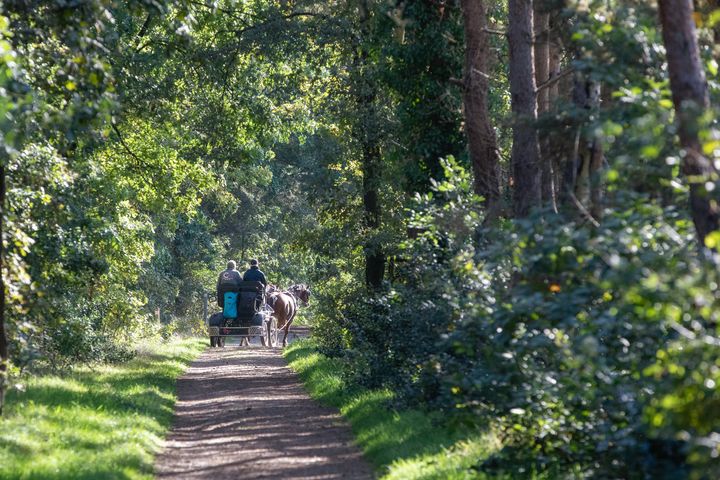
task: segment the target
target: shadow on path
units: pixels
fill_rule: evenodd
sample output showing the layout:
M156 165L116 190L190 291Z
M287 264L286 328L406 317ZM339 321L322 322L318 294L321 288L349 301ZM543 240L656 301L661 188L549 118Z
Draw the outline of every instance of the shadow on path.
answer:
M336 411L320 406L310 399L296 376L287 366L279 351L252 346L239 348L231 346L223 349L209 349L194 363L177 383L178 399L173 427L167 438L163 452L156 458L156 476L161 479L188 479L211 478L215 480L275 478L280 479L372 479L372 471L354 444L351 432Z

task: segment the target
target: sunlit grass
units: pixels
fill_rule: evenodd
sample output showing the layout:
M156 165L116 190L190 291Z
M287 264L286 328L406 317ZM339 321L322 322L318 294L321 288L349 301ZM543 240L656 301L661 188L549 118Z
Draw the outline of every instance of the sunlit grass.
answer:
M13 391L8 396L7 414L0 421L0 479L149 479L153 477L153 458L171 422L175 400L175 381L207 343L197 339L173 339L124 364L78 368L66 375L42 376L28 379L23 392Z
M486 477L471 468L499 448L498 442L489 435L470 435L466 432L457 432L443 425L442 419L436 415L417 410L396 411L388 407L388 401L392 399L393 393L387 390L371 391L346 385L340 374L340 364L318 353L309 339L293 343L284 353L290 365L300 376L311 396L324 404L338 408L351 425L359 446L384 479L473 479Z

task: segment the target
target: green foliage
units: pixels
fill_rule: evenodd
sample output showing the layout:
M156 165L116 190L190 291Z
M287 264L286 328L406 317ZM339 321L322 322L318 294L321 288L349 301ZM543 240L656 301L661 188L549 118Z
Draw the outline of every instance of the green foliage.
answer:
M340 356L352 381L376 387L388 386L400 395L394 401L415 404L419 399L447 413L457 424L474 425L498 431L504 447L478 469L520 477L536 474L599 477L672 478L688 476L688 461L700 471L715 473L707 455L713 429L698 412L714 409L714 362L710 358L716 336L717 266L696 255L690 222L672 207L660 208L645 196L625 196L627 210L608 210L600 227L586 226L541 212L531 218L491 227L481 226L477 204L470 194L466 175L456 164L446 162L447 181L436 183L434 195L422 195L409 220L418 238L406 242L401 279L382 295L371 296L357 287L336 303L342 315L337 331L319 331L326 352Z
M449 155L462 156L465 151L461 128L461 90L450 83L451 78L462 78L462 21L459 9L422 1L412 1L400 4L396 9L378 13L378 31L376 35L380 43L379 76L397 98L395 109L398 129L392 133L395 144L389 146L390 151L386 154L391 168L400 180L402 188L409 193L428 190L432 178L439 178L443 172L440 159Z
M107 302L85 302L77 304L70 304L61 309L66 318L54 324L48 324L38 338L29 337L38 344L52 368L65 370L72 367L76 363L82 363L86 364L99 361L111 363L125 362L134 356L134 352L124 343L115 338L115 329L104 321L109 315L112 304Z
M560 214L540 209L523 221L504 218L504 205L487 215L472 190L463 131L461 96L463 33L459 2L367 2L367 16L359 15L357 2L114 2L99 0L74 4L58 0L36 9L28 2L4 2L0 26L0 127L9 197L2 211L6 313L13 371L127 360L134 342L179 331L202 332L202 303L228 259L259 258L272 284L310 283L314 295L301 320L311 323L320 351L333 359L312 355L308 371L342 370L344 376L320 374L316 389L348 414L377 465L424 450L435 429L416 412L394 418L385 404L437 407L455 424L497 432L503 446L485 463L482 444L471 440L446 452L430 446L426 456L397 463L389 475L429 477L481 475L468 466L514 477L639 478L718 477L718 405L718 235L707 236L708 255L697 253L686 208L688 184L681 174L673 107L654 3L634 1L538 2L552 13L552 33L565 50L560 67L573 69L556 83L562 94L537 123L557 180L582 151L603 146L604 166L585 186L603 186L603 201L591 215L567 201ZM507 173L511 138L505 36L491 36L488 103L498 138L501 171ZM717 102L719 89L713 14L704 11L697 19L712 101ZM364 286L364 256L373 251L387 254L386 283L371 292ZM697 118L703 154L714 161L720 152L714 109ZM506 2L490 2L490 30L507 29ZM574 104L572 90L600 86L600 104ZM378 190L378 225L368 226L367 189ZM514 182L502 172L502 196L509 198ZM375 390L344 394L357 383ZM373 441L376 427L392 432ZM448 447L457 438L438 435Z
M407 223L421 232L420 238L408 243L419 252L428 241L430 255L417 258L415 273L404 272L389 292L364 302L361 308L349 302L346 343L348 370L374 385L406 386L399 391L414 402L418 396L453 415L458 422L500 429L505 448L480 468L524 478L534 471L556 476L604 478L681 478L692 474L711 478L717 475L715 427L705 416L716 409L714 347L717 341L717 259L698 256L687 215L671 206L685 199L686 190L678 176L668 85L663 71L656 68L658 33L649 19L656 12L628 7L615 17L594 4L588 15L577 18L572 39L582 53L573 67L617 90L613 95L618 101L611 110L596 112L565 108L548 119L551 133L570 123L603 136L610 162L608 205L598 228L543 211L528 220L477 228L473 239L463 222L446 222L454 216L421 209L411 214ZM712 153L713 124L701 132L708 156ZM461 217L466 210L451 198L438 202ZM422 282L425 278L438 279L441 289ZM706 241L714 249L714 236Z
M419 195L408 226L419 234L416 241L405 241L394 260L398 274L405 282L396 284L382 294L369 296L363 287L356 284L345 290L335 290L335 298L343 298L335 306L342 316L342 321L336 324L342 331L321 328L316 333L324 345L336 345L335 352L339 350L338 339L346 338L347 357L351 358L350 367L360 380L375 386L389 381L397 388L407 388L416 381L421 366L433 352L436 341L459 315L458 278L453 278L453 268L445 264L454 254L453 266L467 273L472 271L472 262L466 241L479 226L481 219L479 199L471 194L471 183L468 174L451 158L441 162L447 176L447 181L434 182L434 193ZM483 285L480 278L469 279L478 282L466 288ZM333 349L323 351L332 354Z
M685 222L672 212L649 208L639 203L633 209L608 215L598 232L551 219L535 218L517 223L500 235L513 241L503 249L476 252L484 271L495 272L509 255L512 259L509 288L496 292L493 303L486 304L473 295L470 300L480 309L457 324L428 368L443 375L427 375L430 388L440 402L463 417L481 414L481 418L495 418L502 427L507 448L498 467L519 474L530 465L539 470L575 471L580 477L628 475L629 468L635 478L674 478L685 473L684 456L687 446L667 435L648 440L649 427L642 416L657 386L640 372L654 363L657 350L670 340L669 323L659 311L676 303L686 292L676 288L658 289L657 277L685 267L685 259L692 258L692 241Z

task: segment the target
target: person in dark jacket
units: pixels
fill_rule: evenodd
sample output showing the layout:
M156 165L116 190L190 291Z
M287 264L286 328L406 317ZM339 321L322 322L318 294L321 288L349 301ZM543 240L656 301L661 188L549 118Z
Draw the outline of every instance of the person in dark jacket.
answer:
M224 293L238 286L243 280L243 276L236 268L237 266L235 261L231 260L227 264L227 269L220 273L216 288L217 299L219 307L223 307L224 299Z
M250 268L243 275L244 281L257 281L262 283L266 288L267 284L267 280L263 272L259 269L258 260L254 259L250 261Z

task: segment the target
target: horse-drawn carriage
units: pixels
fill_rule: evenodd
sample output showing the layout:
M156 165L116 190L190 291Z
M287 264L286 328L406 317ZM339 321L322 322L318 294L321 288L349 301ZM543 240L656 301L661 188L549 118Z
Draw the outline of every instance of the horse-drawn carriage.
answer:
M208 321L208 331L211 347L224 347L226 337L236 337L241 339L241 343L246 339L259 337L263 346L277 346L278 336L277 319L272 308L266 303L265 290L263 283L249 281L226 287L220 294L219 302L224 310L212 315Z

